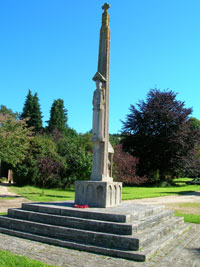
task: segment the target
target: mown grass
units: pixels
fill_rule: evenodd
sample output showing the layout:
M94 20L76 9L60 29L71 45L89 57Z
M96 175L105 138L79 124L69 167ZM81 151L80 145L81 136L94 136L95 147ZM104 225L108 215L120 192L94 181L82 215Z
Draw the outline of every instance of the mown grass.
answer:
M6 197L8 196L2 197L0 195L0 200L6 200L15 199L17 197Z
M184 217L184 221L186 222L200 224L200 214L188 214L182 213L178 211L175 211L174 214L175 216L179 216Z
M14 267L18 266L23 267L52 267L55 265L48 265L43 263L39 261L30 259L24 256L19 256L10 252L6 251L4 251L0 250L0 266L3 267Z
M44 192L44 196L42 193L43 190L40 188L32 186L25 186L21 187L13 186L8 189L32 201L40 201L44 202L49 201L60 201L73 200L75 195L74 189L45 189Z
M200 185L187 185L185 184L180 186L162 187L123 187L122 194L122 199L125 200L137 199L150 198L163 196L167 196L177 194L182 194L189 193L197 191L200 191Z
M1 215L7 215L7 212L3 212L1 213L0 214Z
M145 187L141 186L123 187L122 192L122 200L127 200L138 199L158 197L163 196L167 196L177 194L192 193L190 192L200 191L200 185L186 185L184 181L192 180L188 178L175 179L177 186L163 187ZM74 189L44 189L44 195L42 195L42 189L37 187L29 186L18 187L13 185L10 190L32 201L52 201L73 200L75 196Z
M180 203L179 206L181 208L189 207L190 208L200 208L200 203L196 202L190 202L192 203L188 202L190 203L187 202L185 203Z
M193 180L190 178L177 178L172 180L174 181L172 182L177 183L175 184L182 186L180 185L185 185L185 182L188 181Z

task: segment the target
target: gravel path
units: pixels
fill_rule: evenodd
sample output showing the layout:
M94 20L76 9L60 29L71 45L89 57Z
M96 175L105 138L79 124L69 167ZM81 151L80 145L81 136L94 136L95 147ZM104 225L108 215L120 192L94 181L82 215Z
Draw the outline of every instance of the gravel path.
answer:
M9 191L9 184L3 183L4 184L0 184L0 213L5 212L10 208L20 208L22 203L27 202L32 202L20 196L15 194L15 193ZM13 197L13 199L8 199L9 197Z

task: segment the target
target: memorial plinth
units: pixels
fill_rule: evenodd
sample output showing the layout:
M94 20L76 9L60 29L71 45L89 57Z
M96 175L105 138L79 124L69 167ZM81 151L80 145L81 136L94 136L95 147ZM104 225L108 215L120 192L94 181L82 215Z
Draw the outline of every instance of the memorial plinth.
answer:
M77 181L75 184L75 204L82 205L89 205L89 207L98 207L103 208L118 205L121 203L122 182L113 182L112 173L112 167L114 150L109 141L109 84L110 62L110 39L109 16L108 11L109 5L105 3L102 8L104 11L102 15L102 23L100 33L98 67L97 71L93 78L96 84L96 89L93 95L93 124L92 131L93 153L93 158L92 173L89 181Z
M102 208L109 207L121 204L121 198L122 184L117 182L87 181L77 181L76 184L76 188L75 203L81 205L86 205L86 204L90 207L97 207Z

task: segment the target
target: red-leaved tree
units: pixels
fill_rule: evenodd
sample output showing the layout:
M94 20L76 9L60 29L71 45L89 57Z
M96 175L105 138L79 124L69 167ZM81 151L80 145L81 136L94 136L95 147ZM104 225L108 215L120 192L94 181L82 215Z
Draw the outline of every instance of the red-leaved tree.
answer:
M146 177L140 177L136 175L136 167L139 161L139 159L122 150L122 144L118 144L115 146L114 161L114 176L115 180L122 182L128 185L135 184L140 184L145 182L146 181Z
M59 172L61 167L61 163L54 160L49 157L45 157L41 158L38 158L38 166L41 174L42 182L42 186L43 190L42 193L44 196L44 189L49 179L54 178L59 178Z

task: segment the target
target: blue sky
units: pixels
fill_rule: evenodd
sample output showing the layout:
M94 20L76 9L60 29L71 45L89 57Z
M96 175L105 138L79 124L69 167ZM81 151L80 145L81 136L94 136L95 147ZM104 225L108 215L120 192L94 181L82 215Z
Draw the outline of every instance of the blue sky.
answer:
M49 112L54 99L62 98L68 111L68 125L79 132L86 132L92 128L92 96L96 85L91 79L96 72L97 68L99 33L101 22L102 6L105 1L97 0L0 0L0 103L15 111L21 112L29 88L33 93L38 92L44 121L49 120ZM109 10L110 16L111 40L110 99L110 133L117 133L122 127L120 120L124 120L129 111L130 104L136 104L140 100L145 98L150 88L169 89L178 93L177 99L185 101L186 107L193 107L193 116L200 119L200 7L200 0L111 0L107 2L112 6Z

